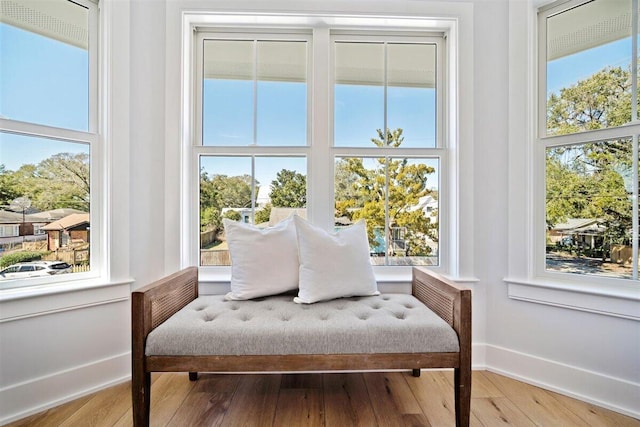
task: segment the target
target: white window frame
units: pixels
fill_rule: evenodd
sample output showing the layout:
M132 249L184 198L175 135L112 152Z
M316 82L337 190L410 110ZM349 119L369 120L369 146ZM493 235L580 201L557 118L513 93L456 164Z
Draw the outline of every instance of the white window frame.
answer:
M73 0L73 2L88 9L88 30L89 104L88 131L74 130L4 118L0 118L0 131L30 137L34 137L88 145L90 149L90 202L91 206L90 217L92 233L91 238L90 261L91 268L90 272L75 273L71 275L56 275L48 277L8 280L2 282L2 289L9 291L19 288L24 288L27 293L30 286L61 283L66 282L73 282L101 277L104 273L105 268L104 251L104 243L106 239L104 223L105 195L104 164L104 150L102 146L101 129L101 122L102 112L100 107L99 74L99 29L100 13L97 1L89 0ZM43 290L39 286L35 292Z
M334 184L333 167L327 170L327 166L337 156L361 154L360 150L333 147L330 125L333 108L331 104L332 83L330 77L331 34L343 31L394 33L407 34L411 33L440 32L447 38L447 48L442 50L443 75L451 76L438 95L449 100L445 105L438 105L439 135L442 145L434 149L407 149L389 152L388 156L425 157L438 157L440 161L440 264L436 269L455 278L459 277L458 185L457 172L459 135L458 126L459 104L457 100L458 89L458 18L433 19L425 17L353 16L329 15L282 15L226 14L184 12L182 24L182 118L181 122L182 158L181 265L199 265L198 158L206 148L207 153L223 153L225 149L218 147L202 147L198 141L200 101L196 95L200 83L195 72L197 53L197 31L202 28L241 28L249 33L261 29L294 30L311 30L313 37L310 55L313 64L325 63L326 67L316 67L313 71L313 81L308 82L315 97L308 126L311 130L311 147L281 147L263 148L277 155L293 155L304 153L308 161L308 194L314 194L306 201L309 220L326 229L334 226L333 210L321 207L334 206L333 191ZM387 266L376 268L376 276L380 281L403 282L411 278L411 267ZM200 266L201 283L229 283L230 267ZM247 155L255 152L245 147Z
M330 59L329 64L330 86L330 106L333 114L335 81L335 45L339 42L359 42L404 43L432 44L436 46L436 142L435 147L416 148L362 147L338 147L333 143L334 131L334 121L329 118L330 155L334 160L338 158L408 158L417 160L424 159L438 159L438 188L441 189L446 182L447 172L447 131L445 123L446 114L444 89L446 85L444 76L445 46L443 35L424 32L391 33L383 31L368 32L358 31L337 31L330 32ZM447 251L440 248L448 248L448 233L443 231L442 219L449 217L442 212L441 206L447 206L447 192L439 189L438 200L439 207L438 218L439 229L438 244L438 265L428 267L437 271L446 271L446 261ZM398 266L386 265L373 267L377 274L382 275L387 271L394 271L399 274L411 268L406 266Z
M510 39L517 40L519 46L510 59L510 75L521 75L524 67L530 71L522 77L513 78L510 99L514 108L510 109L509 123L510 129L510 162L513 166L510 170L510 193L515 195L510 201L510 217L513 221L509 228L509 271L505 281L508 286L508 295L512 299L629 319L639 320L640 285L637 280L546 271L545 234L546 215L545 206L546 189L545 180L546 176L545 161L547 147L563 146L628 137L633 138L634 145L634 156L638 156L638 136L640 132L640 122L636 119L624 126L566 135L546 136L546 17L588 2L583 0L555 2L538 8L535 2L519 4L510 11L510 19L526 24L519 26L510 26ZM637 37L633 37L633 52L637 52ZM527 100L528 106L518 108L523 98ZM638 221L638 206L634 210L634 223ZM633 73L634 86L632 90L636 88L637 74ZM634 179L635 193L638 194L637 179ZM634 25L632 34L638 34L638 27ZM638 7L637 0L633 0L634 10ZM527 145L521 145L523 141L528 141ZM637 118L637 110L632 115ZM638 177L638 169L633 172Z

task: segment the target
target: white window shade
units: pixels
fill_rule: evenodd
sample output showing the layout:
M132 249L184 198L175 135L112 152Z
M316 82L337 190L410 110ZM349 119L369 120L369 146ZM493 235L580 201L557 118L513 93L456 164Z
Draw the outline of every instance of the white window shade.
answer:
M405 43L388 43L387 48L387 73L386 80L387 86L435 88L436 72L436 45ZM385 81L385 45L381 43L365 43L337 42L335 51L336 73L335 79L337 84L382 86Z
M307 68L306 41L257 41L205 40L204 45L204 79L215 79L254 80L254 62L257 58L256 71L258 80L273 81L306 82ZM257 50L254 54L254 45Z
M44 1L24 0L0 0L0 22L78 47L84 49L88 49L88 9L75 3L65 0L48 0Z
M570 9L571 13L562 12L549 17L547 25L547 60L550 61L631 36L632 16L631 0L608 0L606 1L595 1L576 8Z

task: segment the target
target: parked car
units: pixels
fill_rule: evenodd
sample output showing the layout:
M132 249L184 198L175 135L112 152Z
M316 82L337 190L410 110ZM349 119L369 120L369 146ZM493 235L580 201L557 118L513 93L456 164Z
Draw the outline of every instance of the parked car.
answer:
M52 275L72 272L72 266L66 262L56 261L32 261L13 264L0 271L0 280L5 279L14 279Z
M573 244L573 237L571 236L565 236L559 242L561 246L572 246Z

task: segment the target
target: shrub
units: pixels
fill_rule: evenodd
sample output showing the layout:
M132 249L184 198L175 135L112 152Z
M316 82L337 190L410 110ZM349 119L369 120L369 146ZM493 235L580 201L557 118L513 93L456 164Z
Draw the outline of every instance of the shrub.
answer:
M0 268L4 268L12 264L20 262L26 262L36 260L40 260L42 256L42 252L26 251L25 251L8 254L0 257Z

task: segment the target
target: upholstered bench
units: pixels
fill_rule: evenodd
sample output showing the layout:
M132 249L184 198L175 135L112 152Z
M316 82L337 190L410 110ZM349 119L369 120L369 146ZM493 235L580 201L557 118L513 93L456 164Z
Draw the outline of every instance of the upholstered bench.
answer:
M424 269L414 268L412 294L385 294L374 296L343 298L311 304L294 304L291 295L272 296L243 301L228 301L222 296L198 296L197 268L189 268L132 293L133 363L133 409L135 426L147 426L150 420L150 372L186 371L194 381L198 372L241 372L410 369L418 376L421 368L454 368L455 374L456 426L466 426L469 422L471 376L471 309L470 292Z

